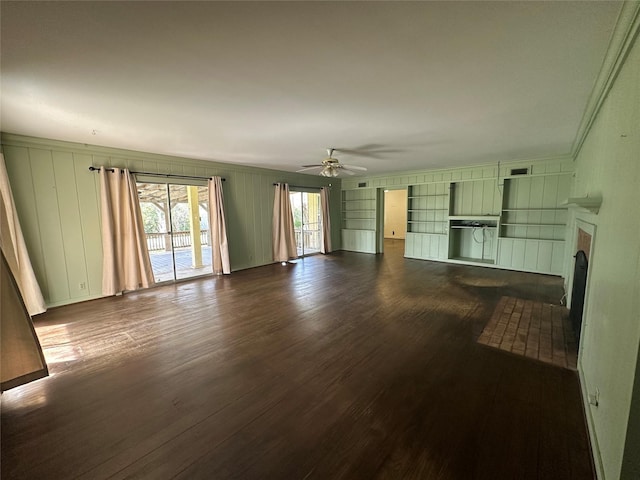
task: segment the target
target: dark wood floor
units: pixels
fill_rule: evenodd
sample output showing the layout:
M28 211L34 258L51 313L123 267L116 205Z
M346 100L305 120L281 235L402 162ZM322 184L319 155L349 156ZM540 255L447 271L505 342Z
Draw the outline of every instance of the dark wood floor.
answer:
M377 256L344 252L307 258L284 267L278 264L234 273L230 276L198 280L51 310L37 320L53 376L2 394L2 479L169 479L477 479L594 479L576 372L484 347L476 342L501 296L557 303L562 293L559 278L404 259L398 241L387 244L387 253Z

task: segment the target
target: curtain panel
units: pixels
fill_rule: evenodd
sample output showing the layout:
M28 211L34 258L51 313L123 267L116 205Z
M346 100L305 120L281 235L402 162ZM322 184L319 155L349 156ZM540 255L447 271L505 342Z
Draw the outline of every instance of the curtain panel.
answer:
M46 305L31 263L15 207L12 191L9 182L4 156L0 152L0 246L12 274L18 287L20 294L28 312L32 316L46 311Z
M290 200L288 184L277 183L275 189L273 216L273 260L276 262L285 262L289 260L297 258L297 253L293 217Z
M153 275L144 229L135 180L132 174L126 169L113 168L110 172L101 166L100 171L103 256L103 281L102 294L107 295L114 295L127 290L135 290L141 288L146 288L154 284Z
M209 203L209 223L211 238L212 266L214 274L230 274L231 272L226 229L226 222L224 206L222 183L221 177L211 177L208 182L209 195L208 199Z
M321 253L326 254L332 252L331 237L330 210L329 195L329 187L322 187L320 191L322 226L322 236Z

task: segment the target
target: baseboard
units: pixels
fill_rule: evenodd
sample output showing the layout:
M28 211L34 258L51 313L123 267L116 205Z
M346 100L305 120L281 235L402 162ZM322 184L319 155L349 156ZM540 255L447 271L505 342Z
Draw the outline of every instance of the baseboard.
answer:
M590 445L594 467L596 474L597 480L606 480L604 470L594 423L588 398L588 387L582 368L580 360L578 363L578 371L581 394L589 438Z

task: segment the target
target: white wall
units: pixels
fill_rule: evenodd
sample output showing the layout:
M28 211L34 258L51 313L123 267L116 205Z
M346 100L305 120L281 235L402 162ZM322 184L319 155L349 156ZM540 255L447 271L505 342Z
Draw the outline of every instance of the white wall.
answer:
M406 234L407 216L407 189L400 190L390 190L385 192L384 211L384 238L390 238L405 239Z
M596 462L601 461L600 477L608 480L640 478L640 408L631 408L632 402L640 402L638 385L633 395L634 381L637 374L640 337L640 46L637 39L601 109L576 159L576 172L573 196L602 195L603 201L599 214L576 212L572 216L595 225L596 229L589 267L589 283L585 309L579 366L584 394L599 392L599 406L587 406L587 414L597 455ZM574 244L569 243L568 256L574 253Z

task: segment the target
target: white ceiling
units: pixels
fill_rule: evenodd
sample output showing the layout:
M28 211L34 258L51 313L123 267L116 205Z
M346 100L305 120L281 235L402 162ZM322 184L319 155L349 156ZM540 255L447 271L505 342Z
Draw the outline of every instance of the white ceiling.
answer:
M326 147L359 151L367 155L336 154L343 162L368 167L368 174L545 157L570 153L622 2L304 2L282 3L260 2L1 2L1 127L4 132L292 171L326 157Z

